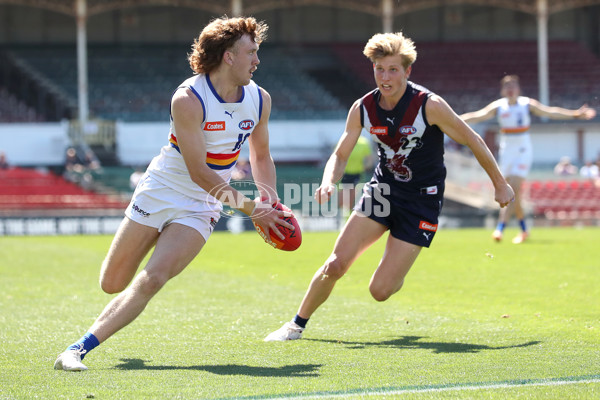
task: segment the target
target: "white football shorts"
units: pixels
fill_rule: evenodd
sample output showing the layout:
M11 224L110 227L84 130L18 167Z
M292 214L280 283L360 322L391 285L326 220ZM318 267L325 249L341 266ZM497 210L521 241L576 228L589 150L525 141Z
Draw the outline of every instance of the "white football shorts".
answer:
M125 211L126 217L140 224L156 228L160 233L169 223L178 223L196 229L207 241L218 221L222 208L221 204L209 203L203 200L198 200L182 194L168 187L154 179L146 173L140 180L133 195L130 203Z
M502 173L505 177L514 176L525 178L528 174L531 168L533 160L533 151L529 133L521 134L502 134L500 139L499 154L499 166Z

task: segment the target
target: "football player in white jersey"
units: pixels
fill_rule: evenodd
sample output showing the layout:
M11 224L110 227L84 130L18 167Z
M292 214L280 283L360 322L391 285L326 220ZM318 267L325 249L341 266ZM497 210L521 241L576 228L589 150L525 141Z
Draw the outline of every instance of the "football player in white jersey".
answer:
M109 294L120 293L105 308L83 337L59 355L54 365L56 369L79 371L88 369L81 361L88 352L135 319L167 281L180 273L195 257L203 247L218 220L222 202L244 213L265 230L271 229L283 239L275 224L293 229L292 225L283 220L284 212L271 208L270 201L277 201L275 168L269 149L268 130L271 102L269 94L251 81L259 63L257 52L268 27L252 18L232 18L222 17L210 22L195 41L188 59L195 75L183 83L174 93L171 104L172 125L168 143L150 165L139 183L102 266L100 277L101 288ZM249 143L253 177L266 201L251 200L228 184L241 147L247 139ZM144 269L135 277L139 265L154 246L154 251ZM241 121L234 120L239 113L244 114Z
M500 210L498 224L492 235L494 240L501 241L504 229L513 212L518 220L521 230L519 234L511 241L516 244L520 244L528 238L529 232L525 223L525 217L521 202L520 189L531 167L532 161L532 149L529 131L531 114L541 117L560 120L571 119L579 119L588 120L594 118L596 114L595 110L585 105L576 110L547 106L534 99L526 97L520 95L520 87L518 75L507 75L501 81L501 97L480 110L460 115L464 121L471 124L482 122L496 117L500 126L499 163L502 172L515 192L515 201L507 207Z

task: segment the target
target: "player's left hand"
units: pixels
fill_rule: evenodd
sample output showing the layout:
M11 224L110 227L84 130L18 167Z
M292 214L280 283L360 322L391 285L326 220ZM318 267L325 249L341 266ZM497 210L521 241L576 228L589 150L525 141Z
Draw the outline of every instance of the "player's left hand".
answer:
M496 188L495 193L495 201L503 208L510 204L515 198L515 194L513 188L507 183L506 183Z
M593 119L596 115L596 110L592 108L588 107L589 106L585 103L582 107L577 110L577 112L576 119L580 119L587 120Z

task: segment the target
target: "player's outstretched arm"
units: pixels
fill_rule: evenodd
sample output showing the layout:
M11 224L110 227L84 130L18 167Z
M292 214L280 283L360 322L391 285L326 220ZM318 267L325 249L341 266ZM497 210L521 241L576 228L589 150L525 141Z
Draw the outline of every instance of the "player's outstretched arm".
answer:
M360 120L360 102L358 99L352 106L349 111L344 132L337 144L325 167L321 184L314 194L315 199L320 203L326 203L331 197L333 193L337 190L335 185L342 177L349 157L359 138L362 128Z
M474 124L492 119L496 114L498 107L498 99L485 107L479 110L462 114L461 113L460 118L468 124Z
M431 125L436 125L446 134L458 143L468 146L475 156L490 178L495 188L495 199L502 208L508 205L514 198L514 191L502 175L496 162L492 154L489 150L483 139L464 122L441 97L434 95L429 100L426 105L426 109L428 120Z
M575 110L558 107L553 107L547 106L534 99L530 99L529 104L531 112L535 115L552 119L562 120L565 119L573 119L590 120L596 116L596 110L589 107L585 104L581 107Z

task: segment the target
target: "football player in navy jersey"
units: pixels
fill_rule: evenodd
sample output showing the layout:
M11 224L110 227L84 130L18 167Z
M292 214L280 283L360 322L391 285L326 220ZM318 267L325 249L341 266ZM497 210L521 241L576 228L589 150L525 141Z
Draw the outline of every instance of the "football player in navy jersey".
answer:
M171 127L160 154L153 159L137 186L130 204L103 263L100 275L100 286L106 293L118 295L111 300L84 336L61 353L55 361L54 368L69 371L88 370L82 360L90 351L137 318L156 293L171 279L183 271L202 249L218 221L224 203L243 212L266 231L270 229L283 240L277 224L293 230L294 226L283 219L286 213L271 208L271 202L277 199L275 166L269 150L268 123L271 107L271 97L251 80L260 62L257 54L260 44L265 37L267 26L251 18L223 18L215 19L205 27L195 41L188 59L194 74L177 88L171 102ZM228 184L241 149L247 138L253 177L259 187L260 195L270 201L251 200ZM144 268L136 275L139 266L153 247L153 252Z
M423 247L429 247L438 227L438 216L441 210L446 172L443 159L444 133L457 142L469 147L490 178L495 188L495 199L503 208L513 200L514 192L500 172L493 156L480 136L463 121L442 98L408 80L417 55L414 43L401 33L375 34L365 46L363 54L372 61L376 88L355 102L349 110L345 129L325 168L321 184L314 194L318 202L323 203L329 200L343 174L346 163L363 129L367 131L377 145L379 159L370 182L365 185L362 196L337 239L332 253L315 274L294 318L266 337L265 341L299 340L310 317L328 298L337 282L364 251L387 232L385 249L369 284L370 293L376 301L384 301L401 289L406 275Z

